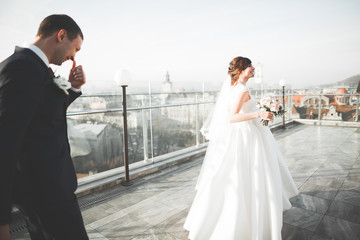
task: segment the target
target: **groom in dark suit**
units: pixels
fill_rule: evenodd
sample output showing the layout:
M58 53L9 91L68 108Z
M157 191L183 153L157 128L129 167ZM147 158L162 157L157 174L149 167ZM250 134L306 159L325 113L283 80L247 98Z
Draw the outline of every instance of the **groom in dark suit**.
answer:
M73 19L66 15L52 15L45 18L41 23L34 43L26 48L16 48L14 54L0 63L0 239L9 239L9 226L12 206L17 206L25 216L29 232L32 239L57 239L75 240L88 239L76 197L74 193L77 188L77 179L70 153L67 133L66 112L67 108L75 99L81 95L80 88L85 82L85 75L81 66L76 66L75 59L76 52L80 50L84 38L80 28ZM49 63L60 65L67 60L73 60L73 66L68 77L72 87L64 90L54 82L54 75L49 67Z

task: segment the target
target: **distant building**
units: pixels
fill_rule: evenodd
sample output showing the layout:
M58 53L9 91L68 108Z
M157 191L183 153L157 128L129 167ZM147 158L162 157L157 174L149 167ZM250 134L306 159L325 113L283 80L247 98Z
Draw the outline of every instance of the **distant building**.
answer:
M326 115L324 112L322 120L323 119L324 120L340 120L341 122L342 118L342 114L340 112L339 115L336 111L336 107L335 106L331 106L328 112L327 113Z
M334 97L335 101L333 105L337 105L341 106L348 105L349 103L349 101L350 97L348 96L340 95L342 94L347 94L348 92L345 88L341 88L336 91L336 94L340 94L339 95L335 95Z
M168 71L166 74L166 77L164 83L163 81L162 87L162 91L165 92L172 92L172 82L170 80L170 76Z
M299 118L304 119L318 119L320 114L322 119L327 120L332 120L353 121L356 117L356 95L350 95L348 90L342 87L330 91L330 89L326 89L325 94L313 95L307 95L307 92L302 92L301 95L293 95L291 99L293 104L292 115L295 116L299 113ZM321 109L319 109L319 98L321 95Z

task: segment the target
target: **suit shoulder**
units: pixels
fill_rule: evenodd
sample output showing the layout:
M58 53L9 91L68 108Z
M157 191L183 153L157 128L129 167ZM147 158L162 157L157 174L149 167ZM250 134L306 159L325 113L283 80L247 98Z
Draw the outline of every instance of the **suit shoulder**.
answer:
M26 67L36 69L41 69L41 65L39 65L35 59L30 55L26 54L22 52L16 52L10 56L6 59L0 64L0 69L7 68L16 67L20 67L24 68Z
M47 73L45 68L35 59L31 55L25 54L21 52L17 52L12 55L0 63L0 79L6 78L10 78L17 79L20 81L27 79L31 79L36 82L40 83L44 81Z

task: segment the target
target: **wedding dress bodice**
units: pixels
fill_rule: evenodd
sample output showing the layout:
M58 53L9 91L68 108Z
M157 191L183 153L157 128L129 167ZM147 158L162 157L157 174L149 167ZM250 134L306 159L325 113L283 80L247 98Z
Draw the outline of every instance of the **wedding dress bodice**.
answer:
M257 111L256 104L256 100L251 95L249 90L246 86L241 84L237 84L236 86L232 87L231 92L231 98L229 104L229 109L231 110L235 108L238 103L238 96L244 92L248 91L250 96L250 99L244 103L240 111L240 113L248 113L252 112Z

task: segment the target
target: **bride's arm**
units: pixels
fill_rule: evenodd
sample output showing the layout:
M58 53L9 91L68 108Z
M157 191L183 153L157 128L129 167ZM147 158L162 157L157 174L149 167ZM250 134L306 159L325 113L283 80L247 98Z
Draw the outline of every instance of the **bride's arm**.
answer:
M267 119L270 120L272 116L272 113L263 111L259 111L250 113L240 113L240 111L244 103L250 99L250 96L248 91L244 91L239 94L238 95L236 100L235 101L236 103L234 107L230 109L230 114L229 118L231 123L246 121L257 118Z

